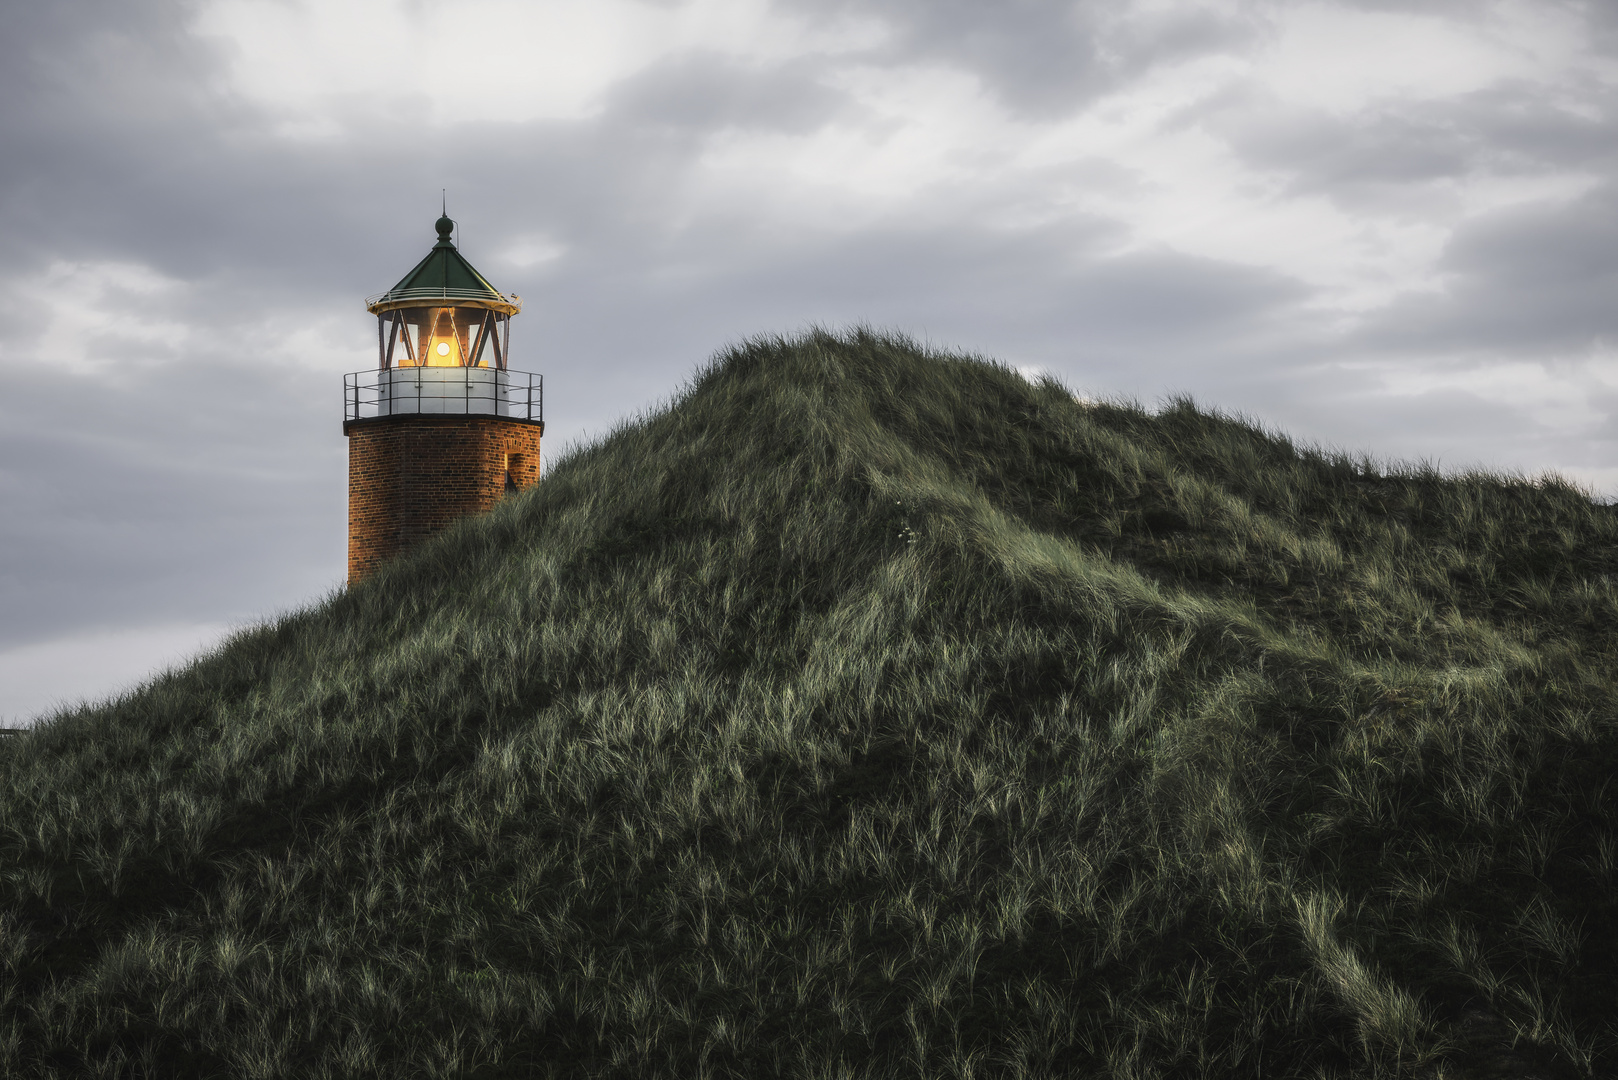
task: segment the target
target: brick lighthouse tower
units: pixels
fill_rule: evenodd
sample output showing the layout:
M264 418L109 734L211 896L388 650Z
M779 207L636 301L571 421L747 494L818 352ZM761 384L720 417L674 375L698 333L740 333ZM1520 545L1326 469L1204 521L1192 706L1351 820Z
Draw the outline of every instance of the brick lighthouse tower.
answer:
M349 445L349 512L348 579L351 586L370 574L377 566L467 515L489 511L503 496L527 488L538 480L542 426L542 378L508 368L510 319L521 310L520 297L500 293L459 253L451 239L455 223L445 215L436 220L438 240L426 257L393 288L367 300L367 309L378 317L378 370L345 376L345 432Z

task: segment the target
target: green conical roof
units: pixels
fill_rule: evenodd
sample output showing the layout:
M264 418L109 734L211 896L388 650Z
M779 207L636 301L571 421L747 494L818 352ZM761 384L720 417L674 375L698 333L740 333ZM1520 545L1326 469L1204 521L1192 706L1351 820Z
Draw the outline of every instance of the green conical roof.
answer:
M459 253L450 238L455 223L446 216L437 220L438 241L424 258L389 291L366 301L370 311L401 306L407 303L438 300L464 303L469 301L512 313L520 307L518 301L501 293Z

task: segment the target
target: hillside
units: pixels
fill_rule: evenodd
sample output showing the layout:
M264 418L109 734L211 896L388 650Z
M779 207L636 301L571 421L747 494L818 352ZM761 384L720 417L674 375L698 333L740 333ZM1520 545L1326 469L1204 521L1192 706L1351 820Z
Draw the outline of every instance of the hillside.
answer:
M865 332L747 343L718 358L669 406L559 460L539 486L322 604L251 632L120 700L62 716L0 746L0 1076L182 1077L1604 1076L1618 1065L1614 767L1618 748L1618 511L1557 480L1442 474L1316 451L1183 401L1159 411L1077 401L1063 386Z

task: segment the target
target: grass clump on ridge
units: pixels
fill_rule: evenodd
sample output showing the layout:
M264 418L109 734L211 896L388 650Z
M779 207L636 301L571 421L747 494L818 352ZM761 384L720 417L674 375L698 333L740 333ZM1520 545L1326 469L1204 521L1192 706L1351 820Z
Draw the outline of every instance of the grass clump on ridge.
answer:
M119 701L58 716L0 749L0 1076L667 1077L1600 1075L1618 1052L1614 802L1618 516L1566 482L1395 468L1307 448L1181 401L1161 411L1079 403L1057 383L865 331L750 342L721 356L671 405L558 462L542 484L314 608L252 631Z

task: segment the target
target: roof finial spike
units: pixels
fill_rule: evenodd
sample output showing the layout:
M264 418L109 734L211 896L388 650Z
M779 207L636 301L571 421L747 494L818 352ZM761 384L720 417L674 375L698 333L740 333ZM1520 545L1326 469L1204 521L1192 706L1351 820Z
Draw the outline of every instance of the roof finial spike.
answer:
M443 216L447 216L447 189L441 188L441 212Z
M436 246L443 247L454 247L451 237L456 223L447 216L447 195L443 204L444 211L435 224L438 235L438 242Z

